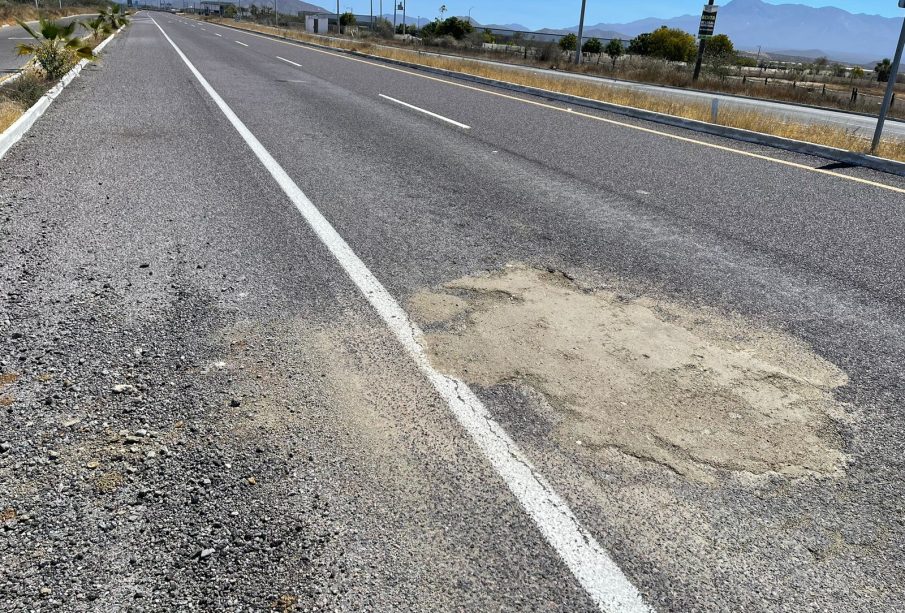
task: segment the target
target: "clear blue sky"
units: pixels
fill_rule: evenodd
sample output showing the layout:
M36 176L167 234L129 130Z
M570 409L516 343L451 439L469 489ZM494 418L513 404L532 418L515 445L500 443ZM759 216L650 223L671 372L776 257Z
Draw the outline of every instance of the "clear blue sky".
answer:
M563 27L577 25L582 0L445 0L407 0L408 13L414 17L432 18L438 16L440 5L445 3L449 11L447 15L466 15L472 6L471 16L480 23L520 23L534 29L545 27ZM700 12L705 0L588 0L587 23L593 24L603 22L624 22L646 17L669 17ZM834 6L853 12L896 16L905 15L905 10L899 9L897 0L795 0L796 3L814 6ZM355 13L368 14L370 9L370 0L340 0L341 8L351 7ZM307 0L331 10L335 9L335 0ZM393 0L383 0L384 13L392 12ZM766 0L774 4L793 3L781 0ZM374 0L374 12L378 11L379 0ZM725 5L729 0L717 0L717 4Z

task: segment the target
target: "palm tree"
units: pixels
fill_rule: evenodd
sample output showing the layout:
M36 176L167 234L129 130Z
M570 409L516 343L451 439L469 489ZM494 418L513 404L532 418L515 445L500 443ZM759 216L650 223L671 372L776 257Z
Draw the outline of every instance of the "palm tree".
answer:
M130 21L126 15L121 5L115 2L109 9L101 9L99 12L99 17L105 19L111 30L115 30L130 24Z
M104 15L99 15L98 17L86 22L82 22L82 26L91 33L91 37L96 40L109 33L111 29L107 19Z
M80 38L74 34L79 24L75 20L65 26L41 17L37 31L22 21L17 20L18 24L33 38L37 41L37 44L17 44L17 51L19 55L32 55L43 70L47 78L54 80L61 78L79 59L94 59L95 55L90 47Z

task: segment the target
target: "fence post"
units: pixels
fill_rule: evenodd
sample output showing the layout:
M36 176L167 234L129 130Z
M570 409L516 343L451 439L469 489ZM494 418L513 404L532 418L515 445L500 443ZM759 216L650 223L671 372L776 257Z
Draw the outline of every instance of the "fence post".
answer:
M719 108L719 98L713 98L711 106L711 123L717 123Z

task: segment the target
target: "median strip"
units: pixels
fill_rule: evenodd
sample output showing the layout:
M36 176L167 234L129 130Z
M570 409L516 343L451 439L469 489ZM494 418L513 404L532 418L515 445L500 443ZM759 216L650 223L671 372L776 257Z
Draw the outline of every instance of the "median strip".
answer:
M86 59L82 59L49 90L0 134L0 159L2 159L6 152L22 138L68 84L79 75L84 67L90 62ZM122 30L124 26L119 28L94 48L95 53L102 51L111 40Z

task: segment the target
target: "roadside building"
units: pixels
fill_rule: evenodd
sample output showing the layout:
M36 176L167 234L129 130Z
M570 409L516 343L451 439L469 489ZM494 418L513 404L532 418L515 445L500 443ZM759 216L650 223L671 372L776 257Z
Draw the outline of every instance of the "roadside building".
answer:
M205 15L214 15L223 16L228 6L236 6L235 2L216 0L202 0L199 5L201 13Z

